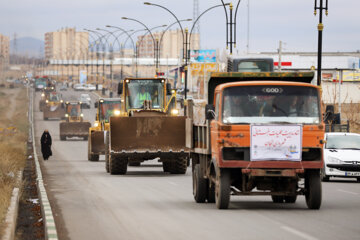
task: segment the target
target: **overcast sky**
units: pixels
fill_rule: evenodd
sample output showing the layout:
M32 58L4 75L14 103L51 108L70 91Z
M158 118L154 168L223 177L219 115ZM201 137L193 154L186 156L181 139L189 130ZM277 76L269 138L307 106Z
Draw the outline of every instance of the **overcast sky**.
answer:
M119 26L125 29L138 29L142 28L139 24L120 19L124 16L138 19L150 27L174 22L174 18L167 12L160 8L144 5L142 0L0 0L0 33L12 37L16 31L17 37L35 37L43 40L45 32L55 31L64 27L75 27L79 30L86 28L94 29L98 27L103 27L108 24ZM280 40L285 43L284 51L317 51L317 31L318 17L313 15L314 0L250 0L250 52L269 51L276 51ZM360 0L329 0L329 15L324 18L323 51L355 51L360 50ZM225 48L225 17L223 8L216 8L205 14L201 19L201 48L206 49ZM151 2L165 6L175 13L179 19L193 18L193 0L151 0ZM247 8L248 0L242 0L237 17L237 48L239 52L245 51L247 42ZM201 12L212 6L221 4L221 0L199 0ZM183 24L190 28L192 24ZM234 5L238 1L232 1Z

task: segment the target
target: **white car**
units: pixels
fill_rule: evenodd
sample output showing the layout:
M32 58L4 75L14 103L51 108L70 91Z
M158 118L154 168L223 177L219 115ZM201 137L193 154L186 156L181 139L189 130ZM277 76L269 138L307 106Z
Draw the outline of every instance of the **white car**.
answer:
M322 177L323 181L328 181L330 177L335 177L356 178L359 183L360 181L360 134L352 133L345 133L336 132L332 133L326 133L325 136L326 143L324 146L324 168L322 171Z
M91 99L89 95L90 94L81 94L81 95L79 99L80 103L81 102L83 107L86 107L90 109L91 107Z
M75 84L74 86L74 90L77 91L81 91L85 90L85 86L82 84Z
M91 84L85 84L84 86L84 90L91 91L95 91L96 90L96 86Z

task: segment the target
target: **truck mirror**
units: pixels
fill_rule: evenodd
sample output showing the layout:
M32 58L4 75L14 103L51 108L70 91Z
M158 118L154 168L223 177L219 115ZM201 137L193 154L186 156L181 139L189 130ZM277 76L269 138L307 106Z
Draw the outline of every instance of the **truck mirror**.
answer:
M118 95L121 95L123 90L123 83L122 82L118 84L118 92L117 90Z
M98 102L95 102L94 105L95 108L98 108Z
M211 104L207 104L205 107L205 115L207 120L210 120L215 119L215 107Z
M171 91L171 84L170 83L166 83L166 93L167 95L171 95L172 94Z

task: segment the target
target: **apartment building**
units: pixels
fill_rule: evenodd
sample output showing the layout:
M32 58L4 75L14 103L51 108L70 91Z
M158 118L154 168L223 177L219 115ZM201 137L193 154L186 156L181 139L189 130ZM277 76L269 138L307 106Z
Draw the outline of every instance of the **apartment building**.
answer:
M73 60L86 59L89 53L88 51L89 41L89 32L77 32L75 28L65 28L54 32L49 32L45 33L45 58L48 60L52 59Z
M0 71L8 67L9 63L9 55L10 41L9 37L5 36L1 34L0 35Z

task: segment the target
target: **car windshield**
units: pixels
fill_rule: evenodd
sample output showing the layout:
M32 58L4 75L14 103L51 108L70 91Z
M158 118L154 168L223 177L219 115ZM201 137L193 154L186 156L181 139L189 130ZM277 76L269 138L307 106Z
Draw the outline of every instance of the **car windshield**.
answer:
M100 103L100 109L99 107L100 113L100 120L105 120L103 121L108 122L111 115L112 117L114 113L114 110L118 110L120 111L121 104L120 100L118 101L104 101Z
M326 149L360 149L360 135L328 135L326 140L327 142L325 146Z
M89 95L81 95L81 99L83 100L87 100L91 98L90 97Z
M318 124L321 122L317 89L312 87L274 85L274 86L269 85L267 86L247 86L229 87L224 90L222 117L224 123L231 124L283 123L304 124Z
M80 104L68 104L67 106L67 110L66 108L68 114L72 117L76 117L80 116L81 112Z
M151 106L155 109L159 109L164 108L164 86L163 88L164 83L160 80L152 80L130 80L130 82L126 83L125 92L126 90L126 109L138 109L143 108L143 104L145 100L151 102Z

